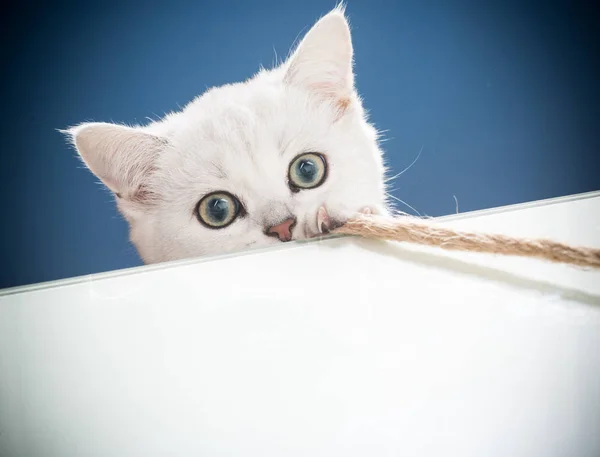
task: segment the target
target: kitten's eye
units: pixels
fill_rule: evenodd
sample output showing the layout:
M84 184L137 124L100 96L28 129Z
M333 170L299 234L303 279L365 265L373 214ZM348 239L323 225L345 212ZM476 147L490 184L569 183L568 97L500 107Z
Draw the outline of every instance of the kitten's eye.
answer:
M216 229L223 228L231 224L240 213L240 204L237 198L226 192L214 192L203 197L197 205L197 216L201 223L210 228Z
M321 154L313 153L306 153L298 156L291 162L288 174L289 183L292 190L305 189L310 189L318 187L324 182L327 174L327 167L325 159Z

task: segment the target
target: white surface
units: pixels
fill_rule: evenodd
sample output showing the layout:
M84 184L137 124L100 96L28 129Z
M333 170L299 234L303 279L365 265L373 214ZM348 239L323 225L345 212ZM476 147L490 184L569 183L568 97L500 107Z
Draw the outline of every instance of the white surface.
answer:
M140 269L41 286L6 291L0 298L0 455L14 457L248 456L600 456L600 273L531 260L444 253L438 250L339 238L222 258ZM454 227L483 229L528 236L550 236L572 243L600 246L600 195L589 198L441 221Z

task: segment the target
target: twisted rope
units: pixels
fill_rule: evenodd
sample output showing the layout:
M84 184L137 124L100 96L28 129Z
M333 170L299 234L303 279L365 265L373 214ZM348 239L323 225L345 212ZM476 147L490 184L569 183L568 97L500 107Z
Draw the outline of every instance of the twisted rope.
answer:
M438 247L448 250L465 251L537 258L553 262L569 264L585 267L600 268L600 249L585 247L573 246L546 239L535 239L517 238L509 236L492 234L458 231L438 226L434 223L420 219L416 220L410 217L388 218L371 215L362 215L357 218L349 220L342 226L333 231L333 233L359 236L369 238L407 242Z

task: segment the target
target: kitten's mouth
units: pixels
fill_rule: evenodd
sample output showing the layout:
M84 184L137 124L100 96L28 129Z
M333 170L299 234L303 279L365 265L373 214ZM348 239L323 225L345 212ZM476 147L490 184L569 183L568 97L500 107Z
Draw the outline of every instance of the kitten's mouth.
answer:
M325 235L338 228L345 224L345 221L340 221L335 219L330 216L325 206L323 205L318 209L317 214L317 228L319 233L314 235L315 236ZM357 212L361 214L372 214L373 212L370 208L366 207Z
M320 234L327 234L331 231L343 224L331 219L325 206L321 206L317 212L317 228Z

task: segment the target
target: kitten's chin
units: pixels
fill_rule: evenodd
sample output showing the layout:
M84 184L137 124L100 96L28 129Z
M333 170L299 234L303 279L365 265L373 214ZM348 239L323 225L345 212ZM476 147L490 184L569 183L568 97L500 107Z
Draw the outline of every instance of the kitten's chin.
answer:
M145 249L148 247L155 246L157 243L149 243L145 246L141 243L132 242L144 265L149 265L182 260L205 259L222 255L242 253L252 249L263 248L275 245L282 244L279 240L265 236L264 239L260 238L250 241L242 245L233 245L224 243L217 249L206 250L202 252L187 250L185 248L174 250L172 245L169 253L166 253L151 249Z

